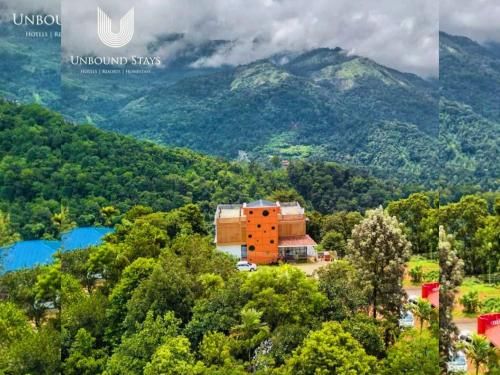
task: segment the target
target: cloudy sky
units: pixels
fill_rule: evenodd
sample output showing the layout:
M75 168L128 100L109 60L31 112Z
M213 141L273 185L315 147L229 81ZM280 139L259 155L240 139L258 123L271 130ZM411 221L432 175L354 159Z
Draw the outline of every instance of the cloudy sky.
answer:
M440 29L452 34L467 36L479 42L484 42L493 41L500 42L500 1L496 0L440 0Z
M433 76L437 73L438 49L438 8L434 0L257 0L199 0L195 1L177 0L89 0L83 1L63 0L62 7L63 33L63 48L67 55L94 53L111 55L113 50L99 43L96 33L96 6L100 6L116 23L131 7L135 7L135 35L127 53L144 54L146 46L159 36L172 33L184 33L188 41L196 43L208 40L220 39L233 41L231 48L221 48L214 55L196 62L198 66L217 66L223 64L243 64L283 51L301 51L321 47L341 47L353 53L372 58L382 64L404 71L412 72L425 76ZM171 44L160 51L165 62L183 48L182 42Z
M48 13L55 13L59 14L60 8L61 0L42 0L44 1L36 0L0 0L0 8L8 13L13 12L21 13L42 11ZM1 14L4 16L6 14Z

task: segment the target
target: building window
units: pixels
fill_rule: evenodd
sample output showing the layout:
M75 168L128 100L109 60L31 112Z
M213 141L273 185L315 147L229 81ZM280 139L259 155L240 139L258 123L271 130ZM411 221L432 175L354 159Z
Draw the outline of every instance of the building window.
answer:
M306 261L307 259L307 246L301 246L299 247L280 247L279 250L279 256L288 261Z
M261 224L257 224L257 228L261 228Z
M269 211L268 210L264 210L262 213L262 215L266 217L269 216Z
M249 233L248 238L252 238L252 234L250 234Z
M250 209L249 214L252 215L253 213L252 209L251 211Z
M248 248L249 251L254 251L255 250L255 246L254 245L250 245Z
M273 227L270 229L275 230L275 226L271 226Z
M275 241L274 240L270 240L270 243L273 244L274 244Z

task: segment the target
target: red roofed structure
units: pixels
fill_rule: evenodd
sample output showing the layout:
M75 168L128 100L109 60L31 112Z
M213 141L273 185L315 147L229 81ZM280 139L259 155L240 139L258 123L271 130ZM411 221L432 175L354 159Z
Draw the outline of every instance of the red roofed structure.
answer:
M478 334L484 335L495 347L500 348L500 313L491 313L482 315L477 318L477 330Z
M279 247L293 247L300 246L298 247L305 246L316 246L317 244L309 235L306 235L302 236L298 236L281 238L279 241Z
M429 301L433 307L438 308L439 308L439 290L440 286L439 282L434 282L430 283L427 283L422 285L421 293L421 297Z

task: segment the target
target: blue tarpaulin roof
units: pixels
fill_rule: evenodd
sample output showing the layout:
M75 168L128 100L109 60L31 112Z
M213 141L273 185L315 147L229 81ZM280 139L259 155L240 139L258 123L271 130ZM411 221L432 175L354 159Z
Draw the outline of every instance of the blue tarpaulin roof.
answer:
M87 227L85 228L76 228L62 235L61 241L36 240L30 241L21 241L9 247L0 249L3 256L1 259L3 265L0 269L4 272L14 271L19 269L32 268L38 265L44 265L52 263L54 254L59 250L66 251L70 251L87 248L91 246L96 246L102 243L103 237L107 234L113 232L113 228L97 227Z

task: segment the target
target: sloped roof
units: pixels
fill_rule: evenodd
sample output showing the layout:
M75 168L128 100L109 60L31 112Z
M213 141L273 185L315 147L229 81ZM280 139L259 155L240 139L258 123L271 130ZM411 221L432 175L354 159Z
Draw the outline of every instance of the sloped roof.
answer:
M311 246L316 246L317 244L309 235L306 235L302 236L297 236L280 238L278 246L283 247L290 247Z
M31 268L39 265L43 265L51 263L53 254L55 253L60 246L60 241L33 240L35 241L27 241L19 242L7 248L2 248L2 253L4 250L6 254L3 263L3 271L7 272L27 268Z
M68 251L80 249L98 245L102 242L102 238L109 233L113 232L113 228L99 227L83 227L81 228L76 228L62 235L61 240L61 247L64 251Z
M0 251L5 255L3 259L0 258L4 267L0 267L2 272L6 272L35 267L39 265L46 265L53 262L53 256L59 249L63 251L70 251L87 248L101 244L104 236L114 230L112 228L98 227L86 227L82 228L76 228L62 235L61 241L53 240L42 240L22 241L7 247L0 248Z

